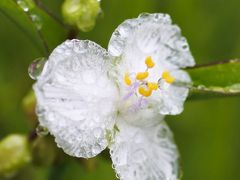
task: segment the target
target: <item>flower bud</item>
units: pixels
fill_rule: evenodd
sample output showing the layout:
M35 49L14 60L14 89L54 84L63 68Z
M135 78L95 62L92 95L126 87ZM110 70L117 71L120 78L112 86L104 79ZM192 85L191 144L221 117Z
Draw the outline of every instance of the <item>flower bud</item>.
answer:
M0 142L0 175L7 176L9 176L13 174L19 170L22 167L31 161L31 154L30 152L28 143L27 138L26 136L14 134L15 135L10 135L5 138L1 141Z
M86 32L91 30L95 25L95 21L101 10L100 5L100 1L98 0L65 0L65 1L62 6L62 11L63 17L67 23L73 26L75 26L82 31Z
M26 114L32 125L35 125L36 123L36 116L35 112L36 102L35 94L34 94L33 90L30 90L26 96L24 97L22 101L22 105L23 109Z

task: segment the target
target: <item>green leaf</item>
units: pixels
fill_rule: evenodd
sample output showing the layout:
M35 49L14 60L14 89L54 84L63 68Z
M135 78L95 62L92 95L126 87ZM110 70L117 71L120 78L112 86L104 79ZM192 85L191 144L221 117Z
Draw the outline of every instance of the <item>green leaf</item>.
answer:
M240 60L238 59L234 59L236 60L232 60L221 62L215 63L207 65L198 66L191 68L185 70L188 72L192 79L193 85L191 89L191 98L207 97L222 96L229 96L240 95Z
M57 22L44 11L34 4L32 4L30 0L19 0L22 2L26 1L26 5L25 10L23 5L15 0L0 0L0 12L8 18L15 24L17 28L21 29L26 35L37 49L47 56L50 50L51 50L62 41L66 38L66 30L62 26L62 25Z

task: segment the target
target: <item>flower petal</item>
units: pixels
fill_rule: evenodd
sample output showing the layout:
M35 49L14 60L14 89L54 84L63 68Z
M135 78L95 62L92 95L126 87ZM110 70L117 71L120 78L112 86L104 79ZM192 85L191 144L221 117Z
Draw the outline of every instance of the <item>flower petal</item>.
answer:
M181 34L180 28L176 25L172 24L170 16L166 14L141 14L138 18L134 19L130 19L125 21L120 25L118 27L113 34L110 40L108 48L111 55L116 56L122 56L122 60L126 61L125 64L129 70L130 69L138 67L143 70L145 69L144 63L144 59L148 56L152 56L153 60L155 60L158 65L168 70L190 66L193 66L195 63L190 51L186 40Z
M134 126L127 123L121 119L117 125L119 130L115 136L115 142L110 147L110 151L114 169L121 180L178 180L178 160L179 156L177 148L173 141L173 137L172 134L167 126L164 121L144 127Z
M105 149L108 143L105 137L107 129L112 129L115 119L115 101L118 96L118 92L114 84L108 76L108 71L111 66L108 54L102 47L90 41L68 40L56 48L50 56L48 61L45 66L42 73L34 87L37 99L37 113L39 118L40 124L47 127L51 134L53 134L58 145L69 155L80 157L93 157Z
M176 70L171 72L171 73L176 79L176 83L171 84L166 83L160 84L160 90L154 99L155 100L159 100L158 106L160 114L166 115L170 114L173 115L180 114L183 110L184 103L188 95L189 89L188 85L192 82L187 72L180 70ZM183 85L178 85L177 83L183 83Z

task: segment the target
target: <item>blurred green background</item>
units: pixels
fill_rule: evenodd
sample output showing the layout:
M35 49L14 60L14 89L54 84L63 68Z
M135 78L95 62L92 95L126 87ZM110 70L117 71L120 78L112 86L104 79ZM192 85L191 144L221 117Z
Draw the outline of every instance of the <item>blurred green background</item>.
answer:
M89 33L79 32L79 39L91 39L106 48L112 32L123 20L136 17L143 12L162 12L170 14L174 22L180 26L183 34L187 37L189 43L197 64L240 57L240 0L234 0L144 0L102 0L101 5L103 13L98 19L95 28ZM240 139L240 97L219 98L198 100L190 100L185 103L185 110L180 116L172 116L167 117L167 121L170 125L174 133L181 155L181 165L184 173L183 180L233 180L240 179ZM29 77L27 72L28 66L34 59L45 55L43 49L40 47L10 19L0 12L0 139L11 133L19 133L28 134L33 128L32 121L28 114L23 110L22 101L31 88L34 82ZM66 158L59 162L55 162L51 165L30 164L22 169L12 179L44 180L48 179L69 180L74 180L78 179L85 180L101 179L106 180L115 180L115 175L110 162L106 157L107 152L101 156L87 161ZM51 51L58 44L67 39L67 34L61 27L56 25L54 30L55 36L49 35L47 41L49 42ZM50 9L61 18L61 8L62 0L43 0L42 2ZM43 25L43 30L47 31L49 27L54 28L51 23Z

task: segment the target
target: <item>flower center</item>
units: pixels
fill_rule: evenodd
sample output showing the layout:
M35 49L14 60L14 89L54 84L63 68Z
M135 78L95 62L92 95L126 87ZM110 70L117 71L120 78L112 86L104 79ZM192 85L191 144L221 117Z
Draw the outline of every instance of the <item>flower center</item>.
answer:
M141 72L133 73L126 72L123 79L125 84L128 88L128 92L123 98L125 101L128 100L131 96L136 95L137 97L141 97L138 100L137 105L138 103L137 107L141 107L143 103L147 100L144 98L151 96L153 92L158 90L161 89L160 85L162 81L164 81L169 84L170 84L174 83L175 79L169 72L165 70L159 77L160 77L157 82L151 82L146 79L148 78L150 73L150 69L154 68L155 64L151 56L147 56L145 59L146 70Z

